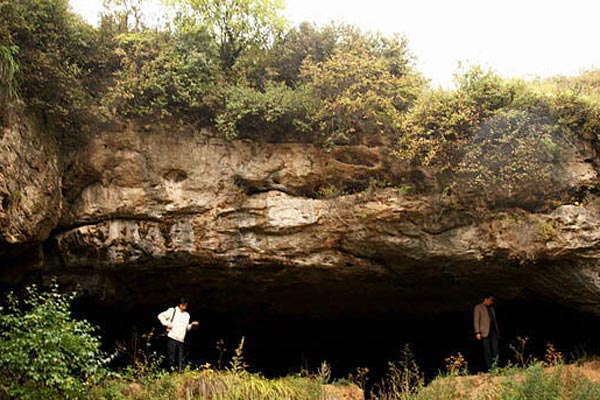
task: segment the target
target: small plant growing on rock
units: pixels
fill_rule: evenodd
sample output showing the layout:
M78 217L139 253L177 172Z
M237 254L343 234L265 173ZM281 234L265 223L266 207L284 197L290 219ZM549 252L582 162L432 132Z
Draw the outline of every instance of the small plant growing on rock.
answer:
M456 355L452 355L444 359L446 367L448 374L453 375L464 375L468 373L467 365L468 365L466 360L462 354L459 351Z
M515 342L511 343L509 346L513 353L517 366L522 368L526 368L530 364L532 360L531 356L527 356L525 348L530 338L525 337L525 338L518 336Z
M369 379L367 374L371 371L368 368L364 367L360 367L356 368L356 374L352 375L353 374L349 374L349 379L354 382L357 386L363 390L367 389L366 388L366 385Z
M387 375L381 386L381 400L411 399L413 395L417 394L425 386L424 376L420 369L413 353L408 343L400 353L400 359L396 362L389 362Z
M226 347L225 342L223 339L219 339L215 344L215 348L218 352L218 356L217 367L220 371L221 370L223 365L223 359L228 349Z
M562 353L556 349L552 343L548 342L546 345L546 350L544 358L544 364L547 366L554 366L562 364L564 361L564 357Z
M331 375L332 373L331 366L327 361L323 361L320 366L317 372L317 376L319 381L323 384L328 384L331 380Z
M552 241L556 239L558 237L559 233L557 229L550 223L548 222L543 221L541 222L540 222L538 227L539 233L540 238L545 241Z
M248 366L245 362L243 355L243 349L245 341L245 337L242 337L238 346L235 350L234 354L230 362L229 370L234 373L239 374L245 373Z

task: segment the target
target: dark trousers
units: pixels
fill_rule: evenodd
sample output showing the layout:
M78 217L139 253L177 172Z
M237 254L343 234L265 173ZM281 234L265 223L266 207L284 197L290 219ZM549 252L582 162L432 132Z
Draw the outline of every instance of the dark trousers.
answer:
M498 362L499 355L498 346L498 337L495 332L491 331L488 336L489 337L482 338L484 361L485 369L489 372L495 362Z
M182 371L184 362L184 343L180 342L169 337L167 339L167 343L168 365L170 370L176 370L180 373Z

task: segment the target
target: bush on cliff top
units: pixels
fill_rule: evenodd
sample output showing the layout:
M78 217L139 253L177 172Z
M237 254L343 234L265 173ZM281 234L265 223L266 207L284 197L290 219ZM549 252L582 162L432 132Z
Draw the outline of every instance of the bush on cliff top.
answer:
M384 39L366 36L358 38L346 47L336 50L331 57L321 62L315 62L306 58L300 72L304 85L318 102L316 113L312 117L318 131L325 139L326 144L367 144L371 142L379 144L388 144L400 135L400 131L402 119L415 101L421 91L423 82L420 76L412 69L405 41L398 39Z
M200 31L179 36L163 32L125 33L118 35L115 39L114 55L119 61L119 66L113 74L112 81L101 100L102 110L111 118L143 118L158 119L175 117L187 120L207 122L210 115L210 108L206 98L218 79L219 71L214 61L208 37Z
M86 79L90 70L96 68L97 48L95 44L96 31L69 10L68 0L21 0L17 1L0 1L0 45L14 50L13 56L20 69L16 86L20 96L32 110L64 137L80 129L85 119L92 92L90 82Z

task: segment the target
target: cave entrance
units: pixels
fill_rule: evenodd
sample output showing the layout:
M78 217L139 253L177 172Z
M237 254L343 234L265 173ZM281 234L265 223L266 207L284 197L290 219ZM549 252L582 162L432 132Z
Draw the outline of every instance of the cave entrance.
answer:
M226 311L215 311L199 298L191 298L189 310L193 318L201 322L200 328L191 332L186 341L187 360L195 366L207 362L218 366L221 353L216 343L222 340L227 350L221 363L226 366L241 338L245 336L244 357L251 371L260 372L268 376L278 376L305 370L315 372L324 360L331 365L333 376L340 378L356 372L357 367L369 367L372 379L378 379L384 375L389 361L397 360L405 344L409 344L419 364L429 379L445 367L444 358L461 353L466 358L470 372L477 372L482 368L480 343L473 339L472 306L459 311L436 313L424 309L422 316L396 312L379 312L371 315L347 313L323 316L316 309L314 314L297 315L274 313L259 304L241 304ZM546 343L552 343L569 360L592 354L600 354L600 319L536 297L532 295L528 300L504 301L500 298L496 306L501 332L501 360L504 365L516 355L510 346L515 344L518 337L529 339L525 347L525 356L543 359ZM86 317L99 326L108 349L114 348L114 342L129 343L133 330L140 335L158 327L155 315L167 307L106 307L91 298L82 298L76 305L76 314ZM164 343L154 340L150 342L153 349L162 351Z

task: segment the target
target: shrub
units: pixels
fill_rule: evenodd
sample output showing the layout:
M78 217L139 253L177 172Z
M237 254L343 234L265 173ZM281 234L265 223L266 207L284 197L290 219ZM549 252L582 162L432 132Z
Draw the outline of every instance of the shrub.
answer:
M28 106L59 132L66 134L75 132L84 119L90 98L84 79L93 57L93 50L90 45L94 41L95 31L69 10L68 0L21 0L0 2L0 40L8 46L17 49L13 54L14 59L20 68L20 77L17 90Z
M566 399L589 400L598 399L600 395L600 385L593 383L580 372L563 366L555 367L554 371L549 371L545 370L542 363L538 363L526 368L523 379L508 379L503 382L503 388L501 396L501 400L533 400Z
M356 43L351 43L347 48L339 49L328 59L322 62L316 62L308 58L302 67L301 75L306 87L320 103L313 118L326 142L333 144L358 144L372 138L380 142L387 142L386 138L396 136L399 131L403 114L411 107L421 90L422 82L420 76L413 72L405 48L405 43L397 40L391 42L368 40L360 37Z
M199 32L189 32L176 37L166 33L146 32L140 33L131 33L119 35L115 52L120 60L121 65L114 75L114 80L102 102L103 107L111 116L121 115L127 117L152 117L165 118L175 116L193 120L207 121L209 113L205 99L214 82L218 77L209 46L202 48L202 41L209 40ZM197 40L195 43L189 36L193 36Z
M543 81L539 81L534 84L548 91L556 90L563 92L571 93L586 100L590 101L596 104L600 104L600 69L599 69L585 71L578 76L570 77L566 77L560 76L547 79Z
M14 46L8 47L0 44L0 109L4 108L10 101L15 100L18 96L16 89L17 76L19 69L19 65L15 59L15 56L18 52L18 47Z
M219 47L219 56L223 71L226 72L233 68L237 61L244 53L253 49L266 47L272 41L274 36L284 28L286 20L280 15L284 3L280 0L170 0L166 3L178 5L180 14L180 24L185 29L192 27L202 26L206 28L208 33Z
M509 81L503 79L490 70L485 70L479 66L475 66L456 77L456 82L458 87L458 91L464 93L466 97L475 109L480 118L483 119L495 111L509 107L512 103L516 94L516 87Z
M282 83L268 82L263 91L242 84L229 86L223 90L222 110L216 118L216 126L218 131L228 139L240 137L263 138L275 142L287 140L305 142L312 141L312 126L310 118L316 107L314 100L305 89L293 89Z
M48 292L41 292L34 286L27 288L27 296L20 302L14 294L9 293L0 317L0 392L11 398L32 399L78 399L86 392L88 387L98 381L104 374L105 355L100 349L100 340L94 333L94 327L85 320L75 320L71 314L70 306L75 294L60 294L58 288L55 283Z
M453 168L462 158L464 147L483 123L494 117L496 113L513 109L539 113L543 108L547 115L549 108L546 101L532 91L522 81L504 80L491 71L486 71L479 67L474 67L455 77L457 86L457 90L432 90L420 96L404 123L402 136L399 142L398 155L419 165L431 165L443 168Z
M258 82L261 76L270 75L272 79L284 82L291 86L298 84L300 79L300 70L305 59L309 58L317 62L323 62L331 56L338 45L338 41L341 35L341 29L331 24L321 28L305 21L297 27L291 29L283 35L277 37L272 47L268 52L264 66L254 73L254 80Z
M401 135L399 139L396 154L401 158L412 162L417 165L432 165L440 167L451 167L456 164L460 156L460 150L470 135L478 125L479 118L472 104L464 93L442 90L428 91L420 96L410 113L405 120Z
M573 93L565 92L560 92L553 96L550 101L550 106L557 118L557 123L569 132L584 140L589 140L597 144L600 140L600 104Z
M407 344L400 353L400 359L396 362L389 362L387 374L381 385L379 396L382 400L410 400L424 388L425 384L424 374L420 369L413 353Z
M564 131L554 123L521 111L505 111L497 114L477 130L465 150L465 156L458 166L455 183L465 191L481 194L491 202L514 201L539 202L547 195L564 189L564 183L559 172L561 163L573 149Z

